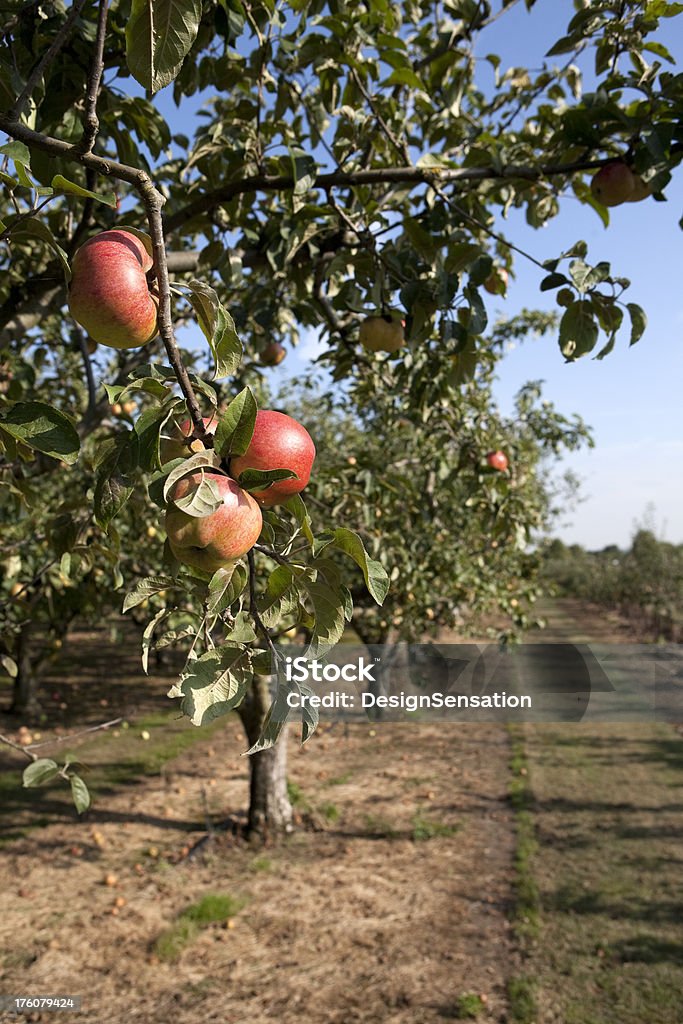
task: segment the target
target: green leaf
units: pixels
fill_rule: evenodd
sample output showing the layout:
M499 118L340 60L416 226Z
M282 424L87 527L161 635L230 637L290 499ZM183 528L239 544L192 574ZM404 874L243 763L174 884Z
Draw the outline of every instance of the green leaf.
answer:
M294 515L304 537L307 541L310 547L313 547L314 541L314 536L312 530L312 522L304 501L300 494L294 494L285 503L285 507Z
M381 563L369 557L361 539L357 534L347 528L336 528L331 535L333 545L353 559L361 569L369 592L378 605L382 605L388 592L390 584L388 575Z
M11 228L12 220L9 221L12 237L17 238L24 236L38 238L47 244L57 255L60 261L67 285L71 279L71 270L68 256L55 237L47 224L36 218L29 218L19 222L15 228Z
M593 315L590 303L583 300L579 300L572 303L565 311L560 322L559 343L562 354L569 360L575 359L592 351L597 341L599 329Z
M234 374L241 362L243 352L242 345L235 329L234 321L229 313L220 302L214 289L200 281L192 280L189 284L191 303L197 315L199 325L209 344L216 363L215 379L222 379Z
M345 598L339 591L334 589L324 582L313 582L305 581L305 587L313 608L314 622L310 643L305 653L306 658L318 659L337 644L343 635L345 624Z
M133 0L131 13L126 29L126 56L130 72L143 88L154 93L168 85L177 75L197 35L202 12L201 0Z
M223 503L223 499L217 488L216 481L202 472L202 478L191 486L186 495L181 498L174 499L173 504L184 513L194 518L204 518L219 509Z
M247 584L248 574L244 565L238 562L233 567L217 569L209 583L208 590L209 596L207 602L207 616L211 618L222 614L237 600Z
M177 689L182 697L181 708L196 726L204 725L218 717L228 713L240 704L245 695L253 676L246 650L242 647L226 645L216 650L209 651L190 664L178 683Z
M158 611L146 626L143 633L142 640L142 664L143 670L146 674L148 670L149 652L152 645L154 632L157 626L163 619L169 615L169 610L165 608Z
M405 85L423 91L425 88L424 84L417 74L410 68L403 68L395 69L382 84L382 86L397 85Z
M124 613L140 604L151 596L168 589L178 589L178 585L171 577L163 576L149 576L137 582L134 587L126 596L124 600L122 611Z
M230 403L225 411L221 416L214 437L214 450L223 458L232 455L242 455L246 453L252 438L257 412L257 403L252 391L249 387L245 387Z
M208 449L196 453L184 460L168 474L163 491L163 501L168 501L172 490L176 483L184 477L200 470L207 470L212 471L220 469L220 459L217 453L212 449Z
M100 202L112 208L116 209L118 201L116 195L113 193L100 194L89 190L73 182L58 174L54 176L51 182L51 186L57 193L74 195L83 198L91 199L95 201Z
M628 302L627 307L631 321L631 331L630 344L631 346L637 343L643 335L647 326L647 318L645 312L638 304Z
M12 436L37 451L72 465L78 457L80 446L79 437L71 421L61 412L49 405L39 402L28 402L15 404L0 422L0 427Z
M96 521L101 528L106 531L112 521L126 504L133 492L134 486L124 477L116 475L110 475L103 474L98 477L94 493L94 512Z
M259 613L265 626L269 628L275 627L282 619L296 610L299 602L299 590L295 583L295 575L290 567L278 565L268 578L265 592L258 602Z
M77 811L80 814L84 813L90 806L91 800L89 791L83 779L75 774L69 777L73 801Z
M24 769L22 778L24 788L33 788L41 785L53 778L59 773L59 766L54 760L46 758L41 758L34 761Z
M289 479L299 479L296 473L288 469L264 470L248 469L239 475L238 483L244 490L259 492L265 490L273 483Z
M540 288L541 291L545 291L560 287L569 283L565 275L561 273L553 272L548 275L541 281Z

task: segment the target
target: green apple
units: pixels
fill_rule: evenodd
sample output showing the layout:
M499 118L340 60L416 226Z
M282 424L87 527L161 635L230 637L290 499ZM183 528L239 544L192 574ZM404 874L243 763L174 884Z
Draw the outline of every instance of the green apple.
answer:
M396 352L402 348L405 342L405 321L397 315L386 314L381 316L375 316L365 319L360 327L359 336L360 343L369 351L374 352L382 351L392 353Z

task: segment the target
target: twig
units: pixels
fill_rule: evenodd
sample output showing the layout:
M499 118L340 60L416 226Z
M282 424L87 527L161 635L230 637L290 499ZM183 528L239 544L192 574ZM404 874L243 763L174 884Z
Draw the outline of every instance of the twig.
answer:
M352 68L351 75L361 93L370 107L377 121L387 138L398 154L404 161L407 166L412 166L407 144L398 140L380 112L374 99L365 86L360 76L355 68Z
M38 755L34 754L26 747L20 746L2 734L0 734L0 742L25 755L29 760L33 761L38 760Z
M97 398L96 385L86 338L85 334L80 328L76 328L75 330L84 366L88 395L88 403L84 417L85 420L91 416L97 402Z
M255 544L253 549L269 557L280 564L287 567L291 566L290 560L273 549L259 544Z
M75 0L66 19L56 35L52 43L32 71L24 87L7 115L11 121L19 120L27 103L30 98L35 87L47 67L58 54L71 34L76 20L85 4L86 0Z
M281 655L277 649L269 632L258 613L255 583L256 574L255 569L254 549L252 548L247 555L249 570L249 582L250 614L258 631L264 639L276 664L280 659Z
M104 723L86 728L77 732L65 736L55 737L37 744L31 744L26 748L22 749L35 750L45 747L72 741L79 738L84 735L99 731L103 731L121 723L124 719L120 717Z
M87 153L92 151L99 129L99 122L96 110L104 64L103 57L106 33L108 6L109 0L100 0L95 50L93 57L89 75L86 99L86 109L83 134L78 145L82 152Z

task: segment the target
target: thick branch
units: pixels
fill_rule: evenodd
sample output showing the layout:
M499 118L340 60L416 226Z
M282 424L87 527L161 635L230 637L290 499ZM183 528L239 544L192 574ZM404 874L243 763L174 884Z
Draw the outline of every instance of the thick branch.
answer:
M334 187L371 186L385 184L431 184L433 180L443 185L453 183L519 179L535 181L543 178L569 174L580 171L597 169L614 160L614 156L604 158L578 161L566 164L543 164L536 167L524 165L511 165L507 167L427 168L408 166L374 168L352 171L339 170L318 175L310 188L326 191ZM167 218L167 231L172 232L178 230L190 219L231 200L237 195L261 191L267 192L290 191L296 184L292 175L252 175L233 181L211 192L204 193ZM4 125L0 117L0 129Z

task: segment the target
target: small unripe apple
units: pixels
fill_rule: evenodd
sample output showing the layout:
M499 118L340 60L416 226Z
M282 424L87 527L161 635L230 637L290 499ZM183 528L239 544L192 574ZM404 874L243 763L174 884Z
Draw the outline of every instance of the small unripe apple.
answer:
M360 325L359 338L360 342L368 351L375 352L383 351L391 353L397 352L405 344L405 320L390 314L368 318Z
M240 488L234 479L218 474L196 472L180 479L173 489L166 515L165 527L172 552L179 561L211 573L230 565L253 547L262 529L262 515L258 504L250 494ZM201 518L194 517L174 506L173 502L186 496L201 484L203 478L213 483L222 499L222 504L217 510Z
M277 342L273 342L265 347L261 354L261 362L267 366L275 366L280 364L286 356L286 350L284 346Z
M634 188L631 194L626 201L630 203L642 201L651 195L651 189L643 180L641 176L636 174L634 177Z
M297 474L297 477L277 482L261 492L256 492L254 496L262 507L269 507L281 503L302 490L308 484L316 452L314 444L307 430L295 419L277 411L262 410L257 413L253 436L246 453L231 460L230 470L235 478L248 469L267 471L287 469Z
M114 403L111 407L111 411L113 415L118 417L122 415L123 411L122 405L119 403Z
M123 412L128 415L131 415L137 411L137 404L133 401L130 401L123 403L122 408Z
M169 433L160 437L160 460L163 465L175 459L189 457L193 451L201 451L205 446L199 442L192 442L195 447L183 442L183 438L188 439L193 432L194 426L192 420L188 419L179 424L175 423L170 426ZM219 421L214 417L204 417L203 421L206 433L210 435L214 435Z
M348 465L353 466L357 465L357 458L354 456L349 456L348 455L347 460Z
M634 191L636 184L635 177L629 167L622 161L614 161L601 168L591 180L591 190L593 197L606 207L618 206L627 201Z
M157 529L151 525L147 527L146 532L147 536L151 539L154 539L157 535Z
M27 593L25 585L17 581L13 583L10 589L10 594L12 598L26 599Z
M116 229L102 232L90 239L78 249L73 259L69 303L71 314L95 342L118 349L129 349L141 346L152 340L157 334L158 301L149 291L146 275L153 266L153 261L142 241L135 235L124 230Z
M504 452L497 450L488 453L486 457L487 464L492 468L498 471L504 472L508 468L509 462L507 457Z
M508 273L506 269L501 267L496 267L491 273L484 282L484 288L490 294L503 296L507 293L508 277Z

